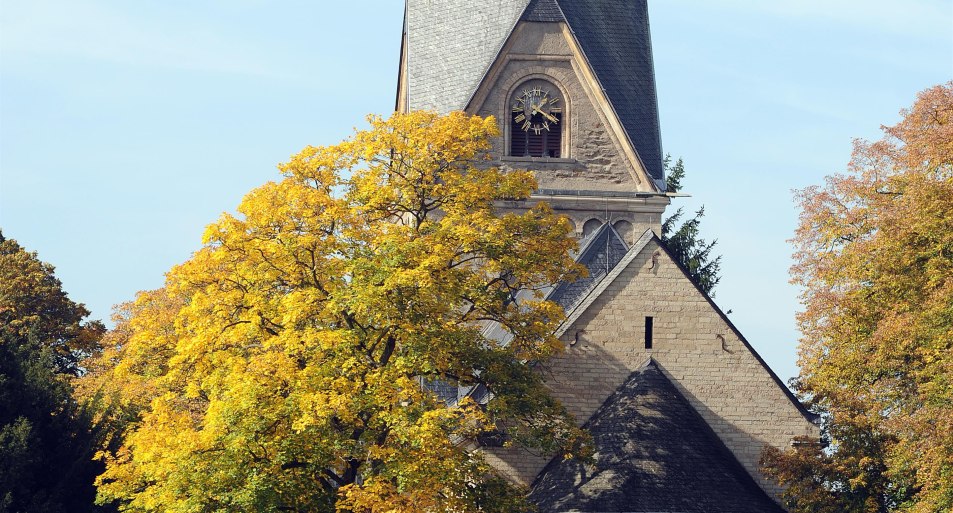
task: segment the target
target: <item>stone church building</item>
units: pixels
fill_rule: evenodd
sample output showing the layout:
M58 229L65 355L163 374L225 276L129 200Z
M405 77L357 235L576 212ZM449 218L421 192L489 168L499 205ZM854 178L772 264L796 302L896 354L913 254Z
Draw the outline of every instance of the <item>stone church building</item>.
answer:
M396 110L463 111L499 119L504 133L493 149L494 166L534 170L540 186L530 201L545 201L571 220L581 243L578 258L590 271L589 278L554 288L548 296L565 307L567 318L558 333L567 350L548 366L548 382L553 392L592 433L597 448L594 465L550 459L514 448L485 448L488 460L511 480L527 485L541 512L780 512L776 488L759 473L759 458L765 446L786 447L796 435L818 436L815 421L718 307L688 276L660 241L661 219L667 205L652 51L646 0L410 0L406 2ZM501 206L518 210L526 205L513 203Z

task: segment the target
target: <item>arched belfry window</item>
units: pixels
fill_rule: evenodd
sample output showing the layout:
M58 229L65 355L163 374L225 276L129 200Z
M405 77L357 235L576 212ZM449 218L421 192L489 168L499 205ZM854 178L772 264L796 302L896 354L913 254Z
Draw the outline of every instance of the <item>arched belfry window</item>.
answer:
M561 156L562 139L564 131L565 111L565 100L558 88L545 80L533 79L518 86L511 95L509 103L510 111L510 156L548 157L557 158Z

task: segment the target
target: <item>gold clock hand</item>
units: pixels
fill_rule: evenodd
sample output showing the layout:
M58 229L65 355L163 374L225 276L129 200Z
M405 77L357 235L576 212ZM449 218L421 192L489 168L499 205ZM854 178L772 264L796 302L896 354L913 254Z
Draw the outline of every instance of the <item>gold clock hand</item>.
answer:
M540 114L549 120L555 123L558 123L558 119L551 115L543 111L538 107L533 107L533 115L537 114L538 113Z

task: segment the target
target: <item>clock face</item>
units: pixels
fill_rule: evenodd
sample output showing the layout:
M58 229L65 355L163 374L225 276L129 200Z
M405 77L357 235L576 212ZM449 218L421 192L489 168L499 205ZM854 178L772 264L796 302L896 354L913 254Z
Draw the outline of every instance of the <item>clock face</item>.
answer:
M549 131L553 125L558 124L561 111L560 99L552 95L549 90L537 86L531 89L524 89L515 99L512 109L514 122L523 130L527 132L532 131L536 134L540 134L544 130Z

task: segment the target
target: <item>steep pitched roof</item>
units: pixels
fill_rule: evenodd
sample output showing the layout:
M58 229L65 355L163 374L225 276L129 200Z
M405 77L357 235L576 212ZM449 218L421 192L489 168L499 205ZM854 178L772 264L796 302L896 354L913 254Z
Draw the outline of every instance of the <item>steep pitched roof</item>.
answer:
M406 74L407 108L411 110L424 109L446 112L464 108L502 48L518 21L539 22L566 22L600 83L644 166L659 188L664 190L664 177L655 80L646 0L447 0L439 3L429 0L407 0L404 34L406 38L407 66Z
M557 337L562 336L588 309L639 255L649 242L655 242L658 246L681 271L683 275L695 288L754 357L805 419L813 423L818 422L819 416L809 411L794 395L714 301L698 284L672 253L661 239L650 229L645 231L640 238L607 275L604 276L590 287L585 295L570 308L566 310L566 318L555 333Z
M545 299L556 302L567 312L573 310L607 275L626 255L630 249L618 233L609 223L605 223L582 242L582 248L575 258L576 262L586 267L588 276L572 282L564 282L543 292ZM466 395L470 395L479 404L484 404L492 398L484 385L468 388L463 387L456 393L446 383L438 382L434 385L428 385L439 397L449 404ZM501 344L508 344L512 338L512 334L496 321L485 326L483 333L489 339L495 340ZM637 254L652 237L643 235L634 247ZM518 301L532 296L531 291L523 291L517 297Z
M448 0L444 1L422 0L408 0L405 15L405 35L407 43L407 98L409 110L434 110L442 113L465 108L467 100L480 82L490 64L496 57L527 6L528 0Z
M521 18L522 21L539 22L557 22L566 21L556 0L531 0L531 1Z
M547 299L551 300L563 307L564 311L570 311L622 260L629 248L618 233L609 223L605 223L582 243L582 248L575 261L585 266L588 272L587 276L572 282L563 282L548 295Z
M573 310L622 260L629 251L629 247L614 228L609 223L605 223L597 230L588 236L581 244L582 248L573 260L587 268L588 275L573 282L564 282L543 291L543 297L560 305L567 313ZM497 322L488 324L484 329L485 336L502 344L508 344L513 335ZM517 302L533 298L533 291L523 290L516 296ZM646 244L651 237L643 237L635 244L637 246Z
M594 414L585 425L593 437L596 451L594 465L556 458L546 467L534 483L530 497L544 512L576 511L581 512L780 513L784 511L765 494L700 416L652 360L634 372Z
M664 191L664 177L653 58L649 25L647 0L558 0L559 6L609 99L646 169L660 188Z

